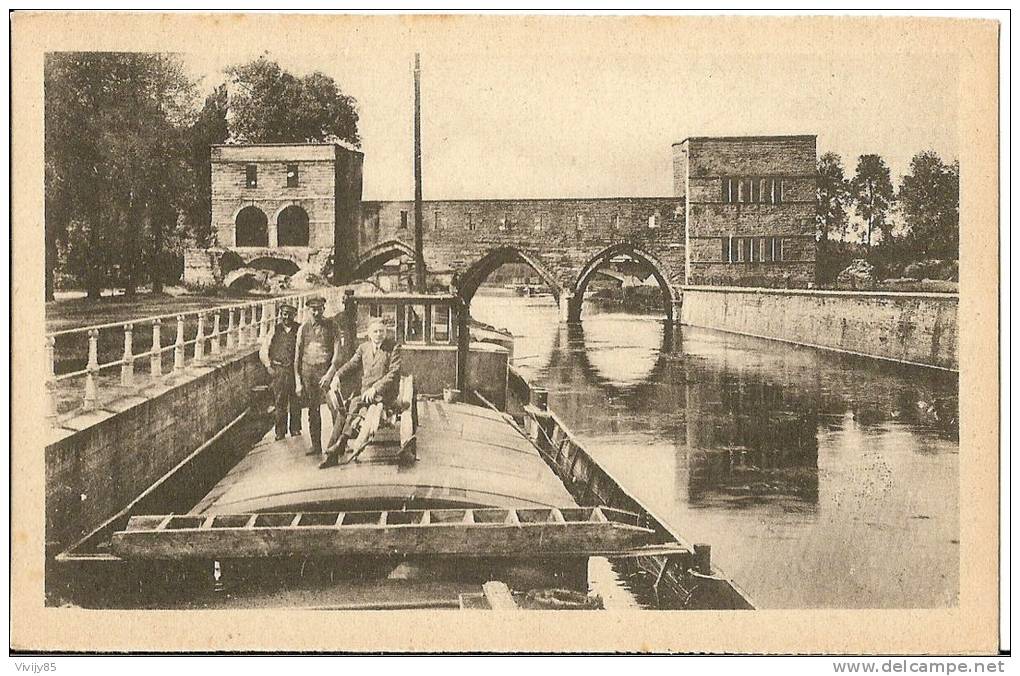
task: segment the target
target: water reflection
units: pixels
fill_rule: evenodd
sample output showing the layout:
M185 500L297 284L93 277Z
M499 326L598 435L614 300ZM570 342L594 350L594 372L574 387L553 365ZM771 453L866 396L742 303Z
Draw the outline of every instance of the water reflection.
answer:
M957 387L955 375L701 329L667 330L657 317L601 311L594 303L587 306L581 326L561 327L554 304L536 299L475 297L471 312L484 321L506 327L515 334L516 367L550 390L550 404L604 466L644 502L689 539L711 542L716 560L764 607L942 607L956 604L959 553Z

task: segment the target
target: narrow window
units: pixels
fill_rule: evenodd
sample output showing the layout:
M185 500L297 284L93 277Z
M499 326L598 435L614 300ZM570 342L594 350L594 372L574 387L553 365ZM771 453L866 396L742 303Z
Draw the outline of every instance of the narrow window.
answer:
M534 231L542 231L544 226L544 215L540 213L535 215L534 220Z
M737 262L743 262L746 260L745 257L744 238L737 238Z
M408 226L408 211L402 210L400 213L400 228L405 230Z
M759 260L765 262L769 260L768 254L767 243L767 238L761 237L759 240L759 253L760 251Z
M436 305L432 307L433 314L432 323L432 342L439 343L449 343L451 335L451 318L450 307L446 305Z
M468 213L468 230L470 231L474 231L475 229L474 216L472 213Z
M739 195L739 187L737 179L731 177L727 179L728 199L728 203L734 203L738 201Z
M437 209L434 213L434 230L436 231L440 230L441 226L440 221L440 213Z
M752 178L748 180L750 184L750 202L757 203L761 201L761 196L759 183L757 179Z
M405 332L405 342L424 342L424 317L425 307L422 305L408 305L404 307L406 311Z
M784 261L783 239L781 238L776 238L776 261Z
M720 239L721 243L721 261L728 262L729 246L729 238L725 237Z
M500 222L499 230L504 232L509 230L511 225L511 218L509 212L505 212Z
M726 177L721 177L721 201L725 203L730 202L729 187L729 179Z
M760 261L760 254L758 251L758 242L756 238L750 238L749 243L749 251L748 262L755 262L756 254Z
M288 188L298 187L299 181L298 164L287 164L287 180L286 184Z
M742 186L743 200L745 203L749 203L753 201L752 188L754 181L748 178L743 178L745 179L741 179Z
M620 221L620 217L618 213L614 213L611 219L611 227L615 230L619 230Z
M730 235L727 240L728 244L728 249L726 257L728 263L734 263L733 247L734 239L732 235Z
M784 196L784 182L781 178L776 180L776 186L775 203L779 204L783 202Z
M245 169L246 173L246 187L251 189L256 188L258 183L257 172L257 164L247 164Z

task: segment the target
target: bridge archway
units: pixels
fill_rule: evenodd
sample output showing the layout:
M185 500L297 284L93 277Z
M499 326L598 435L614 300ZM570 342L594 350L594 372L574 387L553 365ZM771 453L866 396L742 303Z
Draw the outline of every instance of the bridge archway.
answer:
M378 244L364 252L359 258L357 266L350 276L351 280L363 280L380 271L386 263L396 258L405 257L414 259L414 249L406 243L399 240L390 240Z
M309 218L308 213L299 205L289 205L281 210L276 216L278 246L308 247L310 241Z
M469 305L471 300L483 282L496 270L503 265L510 263L520 263L526 265L539 275L549 287L555 300L559 302L562 291L562 287L555 277L544 265L533 256L514 247L500 247L490 251L472 265L460 276L457 286L460 295Z
M300 270L300 266L294 261L287 258L283 258L270 256L265 256L256 258L247 263L246 267L262 270L268 270L275 274L280 274L290 276L294 275Z
M257 207L249 205L241 209L235 216L235 247L268 247L268 219L265 213Z
M657 281L662 297L662 306L667 322L672 323L680 320L676 308L679 308L682 297L679 290L670 283L667 268L653 256L629 244L616 244L604 249L591 258L581 269L573 286L574 302L569 311L571 321L579 321L583 304L584 294L590 281L600 269L617 257L624 256L645 267Z

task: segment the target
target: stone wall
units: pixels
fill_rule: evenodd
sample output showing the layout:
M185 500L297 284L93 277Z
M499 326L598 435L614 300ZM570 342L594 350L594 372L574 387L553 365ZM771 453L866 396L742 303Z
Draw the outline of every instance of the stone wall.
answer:
M425 201L423 207L424 245L427 265L431 269L451 269L466 273L489 253L511 249L521 253L553 287L557 295L564 290L573 291L580 272L598 255L614 245L630 247L649 254L669 282L682 283L684 252L684 215L682 198L647 198L464 200ZM363 203L359 247L363 254L383 243L396 240L410 247L413 241L414 205L412 201L376 201ZM512 262L510 258L494 262Z
M686 172L686 177L674 175L676 193L687 197L688 244L687 284L806 287L815 280L815 136L776 136L771 137L695 137L674 145L674 172ZM754 251L740 252L740 246L748 246L751 239L755 240ZM746 181L755 183L752 189Z
M874 357L953 370L959 369L957 351L957 313L958 297L954 294L925 294L756 289L728 287L684 287L681 323Z
M216 367L203 367L192 370L188 378L175 384L170 382L144 396L109 405L111 410L86 414L66 422L45 450L46 484L46 541L48 550L68 547L123 509L135 498L247 409L251 388L263 381L266 374L253 349Z

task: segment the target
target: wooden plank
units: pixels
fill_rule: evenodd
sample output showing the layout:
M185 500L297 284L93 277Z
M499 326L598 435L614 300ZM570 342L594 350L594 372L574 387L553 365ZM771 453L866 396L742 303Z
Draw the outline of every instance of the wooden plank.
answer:
M483 591L491 609L495 611L515 611L519 609L508 587L505 583L498 581L489 581L483 584Z
M388 526L369 524L350 526L311 528L268 527L203 529L191 528L151 531L130 530L115 533L112 540L112 552L125 558L176 560L199 558L255 558L298 554L316 556L417 554L428 555L515 557L548 555L553 556L583 556L630 550L650 543L651 530L617 523L524 523L512 525L493 523L476 524L465 521L429 525L407 524ZM465 519L472 515L468 509Z

